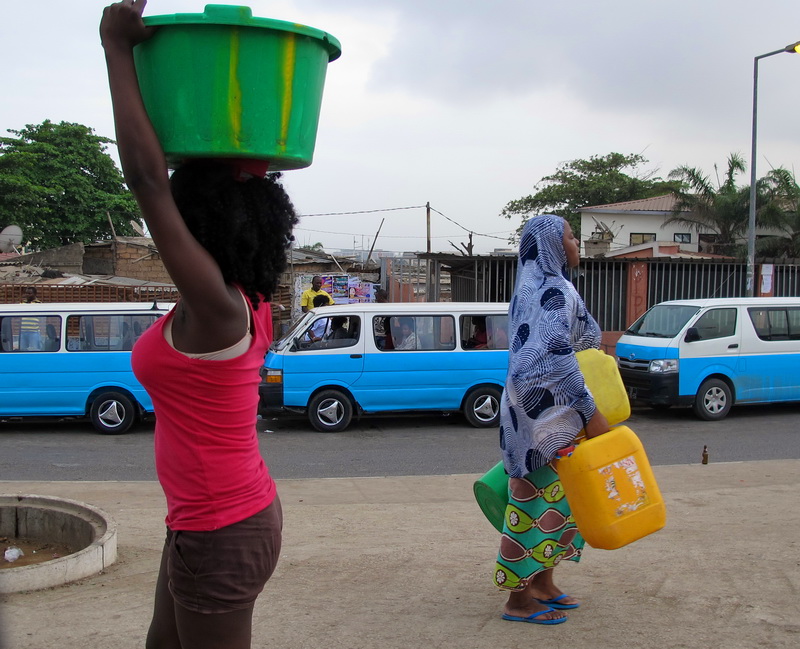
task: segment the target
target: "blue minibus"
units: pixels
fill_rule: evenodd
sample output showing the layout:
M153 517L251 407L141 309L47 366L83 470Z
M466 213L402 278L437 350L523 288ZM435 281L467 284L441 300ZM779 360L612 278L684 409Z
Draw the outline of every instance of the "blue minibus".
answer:
M88 417L98 432L113 434L125 433L143 414L152 412L153 404L143 387L133 375L130 358L133 345L142 332L171 308L172 304L144 303L25 303L0 305L0 418L41 417Z
M627 329L617 342L616 354L621 375L631 400L639 401L656 408L675 406L691 406L698 417L707 420L723 420L734 404L756 404L800 401L800 375L796 372L800 359L800 298L726 298L666 301L653 306Z
M509 305L501 303L368 303L318 307L304 314L271 348L266 357L260 389L262 413L287 411L305 414L315 429L324 432L342 431L361 415L407 412L462 412L469 423L477 428L498 426L500 399L508 366L507 314Z

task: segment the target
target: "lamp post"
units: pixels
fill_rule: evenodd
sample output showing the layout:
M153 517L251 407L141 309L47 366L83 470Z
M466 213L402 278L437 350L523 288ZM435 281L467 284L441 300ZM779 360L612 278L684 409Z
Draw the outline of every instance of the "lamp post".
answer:
M755 232L756 210L756 159L757 137L757 99L758 77L758 60L782 53L800 53L800 40L781 49L754 57L753 95L751 154L751 160L750 169L751 173L747 249L747 296L752 298L755 294Z

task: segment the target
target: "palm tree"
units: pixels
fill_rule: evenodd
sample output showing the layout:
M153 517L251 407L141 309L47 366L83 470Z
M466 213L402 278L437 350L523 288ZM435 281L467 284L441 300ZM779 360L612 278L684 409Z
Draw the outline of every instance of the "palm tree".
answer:
M740 155L733 153L728 157L726 174L722 183L717 177L716 187L712 182L701 170L693 167L681 166L670 172L669 179L681 182L681 188L675 192L677 199L671 215L665 220L665 224L674 223L681 223L693 228L698 232L710 232L716 234L716 240L712 251L724 254L741 256L741 247L736 242L745 235L748 227L749 187L736 185L735 176L746 170L746 164Z
M780 231L781 235L765 237L758 241L758 252L763 257L781 257L796 258L800 257L800 188L793 174L785 168L775 168L759 181L764 198L764 204L759 210L759 224Z

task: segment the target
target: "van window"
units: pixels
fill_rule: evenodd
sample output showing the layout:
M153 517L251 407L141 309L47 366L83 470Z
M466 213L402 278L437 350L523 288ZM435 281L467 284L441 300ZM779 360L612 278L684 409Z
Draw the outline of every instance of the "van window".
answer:
M800 339L800 309L794 308L779 308L748 308L748 313L757 335L763 341L796 340Z
M300 337L300 349L325 349L347 347L355 345L360 340L360 318L356 316L334 316L316 319Z
M455 349L455 321L453 316L447 315L435 316L376 316L373 320L373 327L376 347L385 351L432 351L451 350Z
M508 314L495 314L491 315L466 315L461 317L461 335L462 347L469 350L476 349L508 349L508 337L507 333L508 321Z
M712 309L703 314L692 326L697 329L699 336L699 340L708 340L735 335L737 309L733 308L721 308L719 309Z
M145 330L155 322L157 315L96 315L82 314L67 316L67 351L130 351L135 343Z
M625 333L634 335L664 338L672 338L676 336L690 319L700 310L698 306L666 304L654 306L638 319Z
M0 349L4 352L31 352L58 351L60 344L61 317L46 315L27 316L11 316L3 317L0 326Z

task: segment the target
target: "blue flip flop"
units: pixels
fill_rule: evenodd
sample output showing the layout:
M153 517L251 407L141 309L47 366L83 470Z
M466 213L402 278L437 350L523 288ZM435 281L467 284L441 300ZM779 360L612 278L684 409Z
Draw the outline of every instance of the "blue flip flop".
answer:
M505 613L501 615L504 620L522 622L544 625L553 625L562 623L567 621L566 617L551 619L536 619L540 616L554 611L556 609L548 608L526 617L521 617L509 615Z
M571 604L563 604L559 601L569 596L567 594L563 594L553 599L535 599L540 603L548 606L558 610L563 610L576 609L581 605L579 603Z

